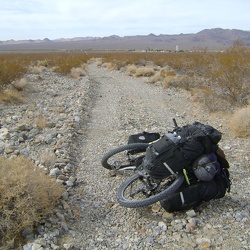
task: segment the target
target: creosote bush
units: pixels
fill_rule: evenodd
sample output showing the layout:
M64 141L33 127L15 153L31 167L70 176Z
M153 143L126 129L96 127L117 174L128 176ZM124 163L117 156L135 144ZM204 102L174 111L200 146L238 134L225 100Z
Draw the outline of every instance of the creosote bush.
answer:
M235 111L231 119L230 126L231 129L235 136L240 137L245 137L250 136L250 106L245 106L247 107L244 107Z
M240 41L236 41L234 45L226 50L226 52L224 53L214 55L214 59L210 64L210 78L212 79L215 89L219 90L221 95L231 103L238 106L244 105L247 103L250 96L250 52Z
M7 247L10 242L15 244L16 246L22 242L22 233L26 230L33 230L33 228L39 221L42 217L48 215L55 207L63 192L63 187L48 176L39 168L34 166L33 162L29 159L20 156L12 159L7 159L3 157L0 157L0 245Z

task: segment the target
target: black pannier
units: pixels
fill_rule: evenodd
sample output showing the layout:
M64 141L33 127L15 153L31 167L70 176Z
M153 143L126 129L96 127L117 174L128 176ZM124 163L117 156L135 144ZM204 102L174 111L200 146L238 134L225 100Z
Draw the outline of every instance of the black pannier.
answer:
M190 146L194 141L199 141L202 145L204 149L204 153L207 153L214 152L218 149L217 145L221 138L221 134L219 131L208 125L203 124L198 122L194 122L194 123L190 125L186 125L182 127L179 127L173 131L180 137L179 145L186 144L187 142Z
M178 143L174 143L166 134L161 139L149 146L146 150L146 154L143 160L143 164L144 168L153 179L162 179L168 176L173 174L182 169L187 167L190 163L203 153L204 149L202 145L199 141L195 141L190 144L190 141L188 141L180 147Z
M161 206L167 211L170 212L187 210L195 208L204 202L207 202L213 199L219 199L225 196L226 192L230 192L230 185L231 185L229 177L229 173L226 168L221 170L215 177L215 178L209 181L201 181L189 186L186 184L173 194L169 196L165 199L160 201Z
M130 135L128 139L128 144L133 143L149 143L154 141L160 138L160 134L158 133L153 133L145 132L144 130L144 132L136 134Z
M167 211L170 212L188 210L194 208L198 206L203 202L206 202L211 200L216 197L219 192L218 187L218 186L215 180L212 180L208 182L199 182L191 186L189 186L183 189L179 192L177 192L171 195L165 199L160 201L161 206ZM224 186L224 194L225 196L226 189Z
M217 144L221 137L221 133L215 129L208 125L205 125L201 123L195 122L194 124L176 128L173 132L165 135L160 139L154 143L151 144L146 150L146 154L143 161L144 168L152 178L157 179L162 179L187 167L196 159L200 156L205 153L215 152L218 148Z
M150 143L154 141L155 141L160 138L160 134L155 132L151 133L149 132L145 132L144 130L144 132L136 134L130 135L128 139L128 144L135 143ZM143 152L146 150L144 149L134 149L127 152L130 154L134 154L138 153Z

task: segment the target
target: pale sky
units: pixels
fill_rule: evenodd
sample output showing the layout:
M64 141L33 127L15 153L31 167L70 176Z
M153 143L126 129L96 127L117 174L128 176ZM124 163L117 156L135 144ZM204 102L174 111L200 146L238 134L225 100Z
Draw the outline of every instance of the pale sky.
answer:
M156 35L165 34L196 33L204 29L218 28L231 29L238 29L250 31L250 0L0 0L0 41L12 39L16 40L29 39L42 39L47 38L52 39L63 38L84 37L88 36L99 37L114 35L122 36L145 35L152 33Z

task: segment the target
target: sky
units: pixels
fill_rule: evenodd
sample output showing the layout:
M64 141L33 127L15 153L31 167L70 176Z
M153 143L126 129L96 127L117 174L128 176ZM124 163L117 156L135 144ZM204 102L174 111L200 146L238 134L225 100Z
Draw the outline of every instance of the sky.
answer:
M0 41L11 40L42 39L47 38L52 39L82 37L102 37L114 35L122 36L147 35L151 33L156 35L165 34L196 33L204 29L218 28L231 29L238 29L250 31L250 0L0 0Z

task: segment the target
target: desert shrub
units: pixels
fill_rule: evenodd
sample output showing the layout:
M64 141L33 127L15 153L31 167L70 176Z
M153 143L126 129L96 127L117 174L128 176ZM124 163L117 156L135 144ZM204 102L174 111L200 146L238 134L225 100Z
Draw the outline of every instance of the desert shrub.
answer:
M31 66L33 65L29 66L27 71L29 72L27 73L35 74L39 74L46 70L46 67L44 66Z
M48 176L44 174L40 168L34 166L33 162L26 158L20 156L12 159L7 159L0 156L0 237L0 242L7 249L8 243L13 242L17 245L22 241L22 233L26 230L32 230L42 217L50 213L57 203L63 191L63 187L57 183Z
M148 81L151 83L155 83L162 80L163 79L161 75L160 71L156 72L153 76L150 77Z
M99 67L101 67L103 63L102 60L102 58L97 58L96 61L96 65ZM92 58L91 60L93 60Z
M241 137L245 137L250 136L250 106L246 106L246 107L238 109L235 111L230 121L230 127L235 136Z
M17 89L9 88L7 89L2 92L0 92L0 102L4 103L13 104L19 104L24 102L24 98L20 92Z
M79 67L73 67L71 70L71 76L76 79L80 78L81 76L85 76L86 74L87 68L87 64L84 64Z
M155 71L154 68L150 67L141 67L137 68L135 73L134 76L136 77L140 77L144 76L145 77L149 77L153 75L154 75Z
M233 104L236 105L242 105L246 104L250 95L250 51L238 40L233 46L227 49L225 53L222 53L214 55L214 58L210 65L210 77L212 80L215 88L216 88L220 91L222 96Z
M102 67L104 67L110 70L116 70L117 69L116 65L112 62L104 62L102 65Z
M203 85L204 86L197 86L191 89L191 93L194 101L199 103L204 107L210 112L214 112L221 111L227 112L231 110L232 106L228 101L224 99L217 93L212 89L208 87Z
M169 76L165 77L162 83L162 86L165 88L172 87L177 88L181 88L186 90L190 90L194 85L194 81L189 76L185 75L177 75L175 76Z
M126 74L131 76L134 75L137 69L137 66L135 65L128 65L126 68L125 72Z
M49 67L50 65L50 61L48 59L44 59L42 60L38 60L37 62L37 66Z
M49 59L51 67L53 67L53 71L60 74L67 75L71 73L71 69L75 67L75 68L82 67L80 66L88 62L89 59L93 57L90 55L83 54L79 53L71 53L67 54L61 53L63 54L59 54L55 55Z
M27 85L27 81L26 78L22 78L13 82L13 86L16 90L21 91L23 91Z
M26 61L25 58L22 57L17 55L12 54L10 55L1 55L0 58L0 89L4 87L6 85L10 84L15 80L18 78L21 78L26 73L28 64L29 64L29 61Z
M37 128L38 128L42 129L47 127L47 119L43 113L44 112L39 111L38 115L35 119L34 122Z
M160 72L161 77L165 78L171 76L175 76L176 75L174 70L173 70L169 67L165 67L161 69Z

